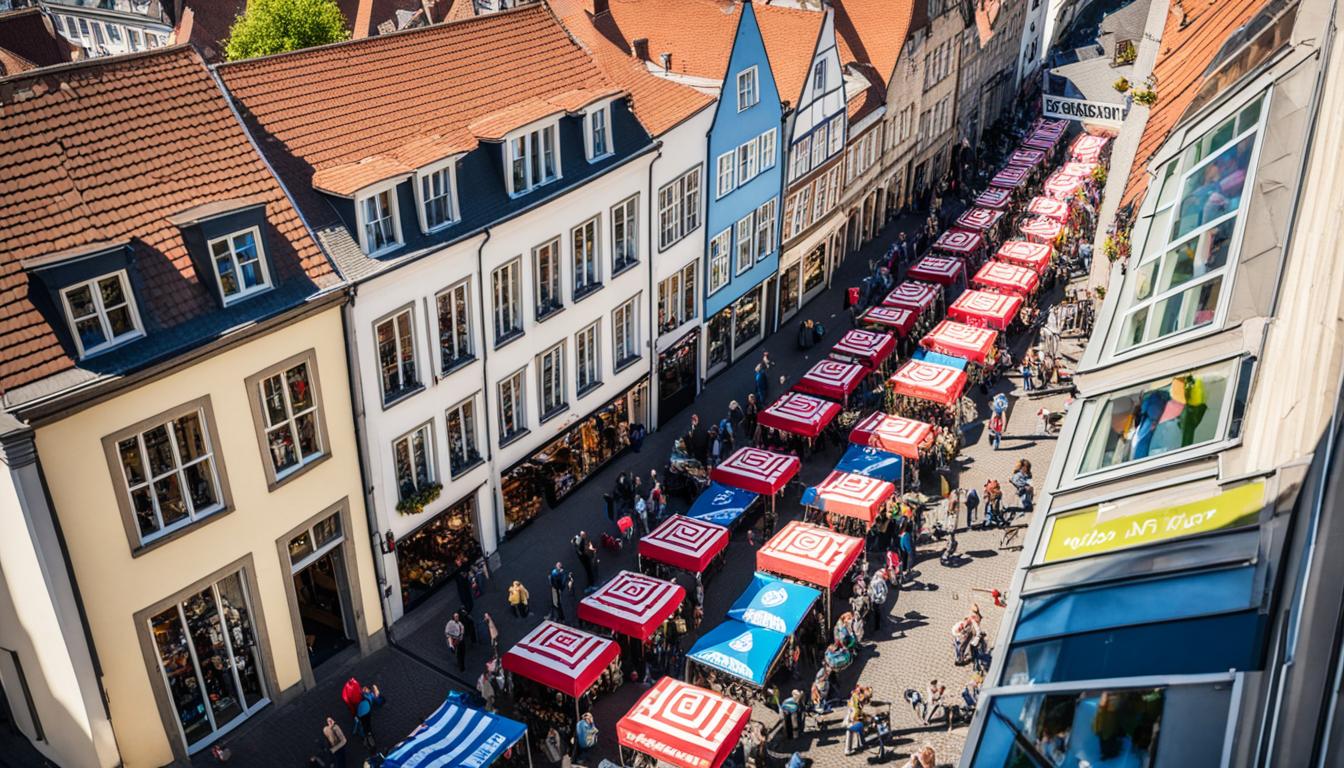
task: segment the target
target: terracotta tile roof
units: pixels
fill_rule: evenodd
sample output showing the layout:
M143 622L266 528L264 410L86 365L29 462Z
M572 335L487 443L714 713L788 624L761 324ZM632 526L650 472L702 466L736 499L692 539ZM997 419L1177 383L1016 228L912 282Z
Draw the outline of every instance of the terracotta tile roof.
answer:
M1267 0L1227 0L1214 4L1200 4L1187 14L1186 23L1183 27L1177 13L1168 14L1159 52L1153 71L1158 100L1150 110L1121 203L1123 205L1135 202L1145 191L1148 181L1148 162L1160 148L1195 97L1203 80L1203 74L1227 38L1267 4Z
M726 70L739 17L740 4L729 0L608 0L608 11L594 20L598 32L621 50L633 51L632 40L647 39L649 57L654 64L661 67L661 53L671 53L670 73L721 81ZM551 0L561 18L572 19L577 8L592 14L591 0Z
M847 117L851 124L859 120L885 104L886 100L886 89L883 84L883 79L871 65L865 64L851 64L850 67L866 78L870 85L851 97L847 103Z
M811 69L812 59L824 18L823 13L766 5L753 5L781 100L797 106ZM854 60L844 41L839 39L841 64Z
M987 45L995 33L994 26L997 22L1001 9L1000 0L977 0L974 13L974 18L980 46L983 47Z
M852 53L854 61L870 64L880 75L883 86L889 84L909 33L915 27L915 9L925 4L914 0L834 0L836 36Z
M153 351L168 357L228 329L258 317L258 306L291 307L321 288L339 284L339 279L245 135L200 57L184 45L150 52L44 69L0 80L0 131L6 145L0 159L0 276L0 388L12 405L15 389L60 374L63 380L112 373L114 351L78 364L51 324L63 322L42 310L46 288L21 265L51 254L111 241L130 241L134 263L133 285L147 338L125 345L125 357ZM261 196L271 231L263 235L276 290L220 310L214 299L213 277L197 275L180 229L167 220L170 215L212 202ZM294 300L291 287L302 289Z
M73 47L56 32L38 7L9 12L0 12L0 76L12 75L39 67L49 66L68 62L72 60Z

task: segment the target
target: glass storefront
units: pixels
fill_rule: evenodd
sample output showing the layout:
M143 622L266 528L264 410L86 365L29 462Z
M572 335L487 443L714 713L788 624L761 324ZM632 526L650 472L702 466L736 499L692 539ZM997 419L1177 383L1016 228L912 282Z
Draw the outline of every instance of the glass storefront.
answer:
M694 401L698 386L699 331L694 329L659 356L659 421L664 421Z
M707 327L708 351L707 367L712 369L720 365L725 365L729 362L731 353L732 306L725 308L710 318Z
M403 609L407 611L417 605L481 556L477 522L476 491L445 509L426 524L399 539L396 544L397 559Z
M801 263L794 263L782 271L780 282L780 311L781 317L788 317L800 307L800 292L799 288L801 277Z
M733 306L735 318L735 331L734 342L735 348L743 348L755 342L761 336L762 328L762 309L761 305L762 287L759 286L738 299Z
M825 245L821 244L803 257L803 287L802 291L804 295L811 293L824 285L826 276L826 250Z
M210 585L150 618L149 627L166 685L189 749L193 750L205 744L212 735L242 719L266 701L266 695L260 668L260 657L242 572L236 572Z

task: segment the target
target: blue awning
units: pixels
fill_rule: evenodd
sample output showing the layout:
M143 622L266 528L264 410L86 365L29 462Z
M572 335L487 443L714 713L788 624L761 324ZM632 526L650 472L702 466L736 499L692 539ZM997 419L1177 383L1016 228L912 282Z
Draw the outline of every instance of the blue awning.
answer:
M728 612L729 618L751 625L790 635L795 631L821 594L818 590L757 572L743 594L733 603Z
M784 634L730 619L717 626L699 639L692 648L688 657L702 664L759 686L763 685L788 636Z
M490 765L506 750L518 742L527 730L524 724L490 713L466 707L450 699L425 721L423 728L396 747L387 757L383 764L387 768L482 768Z
M694 502L686 516L727 527L731 527L750 507L759 498L758 494L724 485L713 481Z
M912 355L912 359L923 361L932 364L941 365L964 371L968 363L966 359L936 352L920 347Z
M850 444L844 454L836 465L836 470L865 476L900 485L902 477L902 459L900 455L876 448Z

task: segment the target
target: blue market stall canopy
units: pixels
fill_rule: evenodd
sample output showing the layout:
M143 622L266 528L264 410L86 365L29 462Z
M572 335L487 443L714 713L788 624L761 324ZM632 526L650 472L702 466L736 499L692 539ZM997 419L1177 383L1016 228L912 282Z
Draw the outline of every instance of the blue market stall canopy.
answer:
M965 370L968 363L966 359L950 355L944 354L921 348L915 351L912 355L912 359L953 368L957 370Z
M490 713L463 706L450 698L435 713L425 720L423 727L400 744L389 754L383 764L387 768L486 768L524 736L526 729L524 724Z
M730 528L750 507L760 497L756 493L727 486L713 481L694 502L686 516Z
M787 639L787 635L729 619L698 639L687 656L702 664L759 686L763 685Z
M728 612L728 618L751 625L789 635L793 634L821 594L818 590L757 572L743 594L733 603Z
M836 470L866 476L899 485L902 478L902 456L876 448L851 444L836 465Z

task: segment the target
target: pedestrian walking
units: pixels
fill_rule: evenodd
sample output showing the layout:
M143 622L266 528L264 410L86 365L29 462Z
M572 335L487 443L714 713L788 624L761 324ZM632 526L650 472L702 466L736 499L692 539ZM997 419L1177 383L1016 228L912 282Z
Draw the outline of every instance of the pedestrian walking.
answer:
M597 574L597 553L595 547L585 531L580 531L573 541L574 546L585 575L587 586L592 586L595 582Z
M965 502L967 513L967 529L975 528L975 517L980 498L976 489L972 488L967 493Z
M1030 364L1025 357L1020 366L1020 372L1023 384L1023 388L1025 392L1031 392L1033 388L1032 374Z
M347 740L341 728L332 717L327 717L323 733L326 744L326 749L330 757L330 765L334 768L345 768L346 762L346 752Z
M565 619L563 607L563 594L572 584L572 576L566 572L560 562L556 562L554 567L549 575L549 580L553 613L556 620L563 622Z
M745 420L745 415L737 400L731 400L728 409L728 420L732 427L735 434L742 434Z
M768 394L769 383L768 378L762 365L758 364L755 369L755 374L754 378L755 386L755 394L758 401L765 402L767 398Z
M522 619L528 615L528 603L530 596L527 590L520 581L514 580L510 586L508 592L508 601L515 616Z
M486 627L492 650L493 656L498 656L499 652L499 635L498 630L490 614L487 612L483 614L483 621Z
M495 712L495 699L496 693L488 671L483 671L477 680L476 687L485 703L485 707L488 711Z
M1002 438L1005 428L1004 417L996 413L992 414L987 424L987 430L992 449L996 451L1000 448Z
M1010 479L1018 495L1023 512L1030 513L1033 509L1034 488L1031 483L1031 467L1029 461L1020 458Z
M753 393L748 395L744 412L745 434L748 440L754 442L754 436L756 432L757 422L760 406L759 401L756 395Z
M710 448L710 466L715 467L720 463L723 450L723 446L718 426L714 425L709 428Z
M459 599L464 611L469 614L474 610L474 596L471 588L468 570L464 568L458 570L454 577L454 580Z
M792 740L796 734L800 737L804 731L803 708L803 694L801 690L794 689L789 696L779 702L779 709L784 725L786 739Z
M454 612L446 624L444 630L445 638L448 648L455 656L459 673L465 672L465 661L466 647L465 632L460 613Z
M888 586L885 579L874 577L868 587L868 596L870 604L869 611L872 617L872 631L876 633L881 627L881 618L885 602L888 597Z
M591 713L584 713L576 725L576 750L578 755L582 755L597 744L598 736L598 730Z

